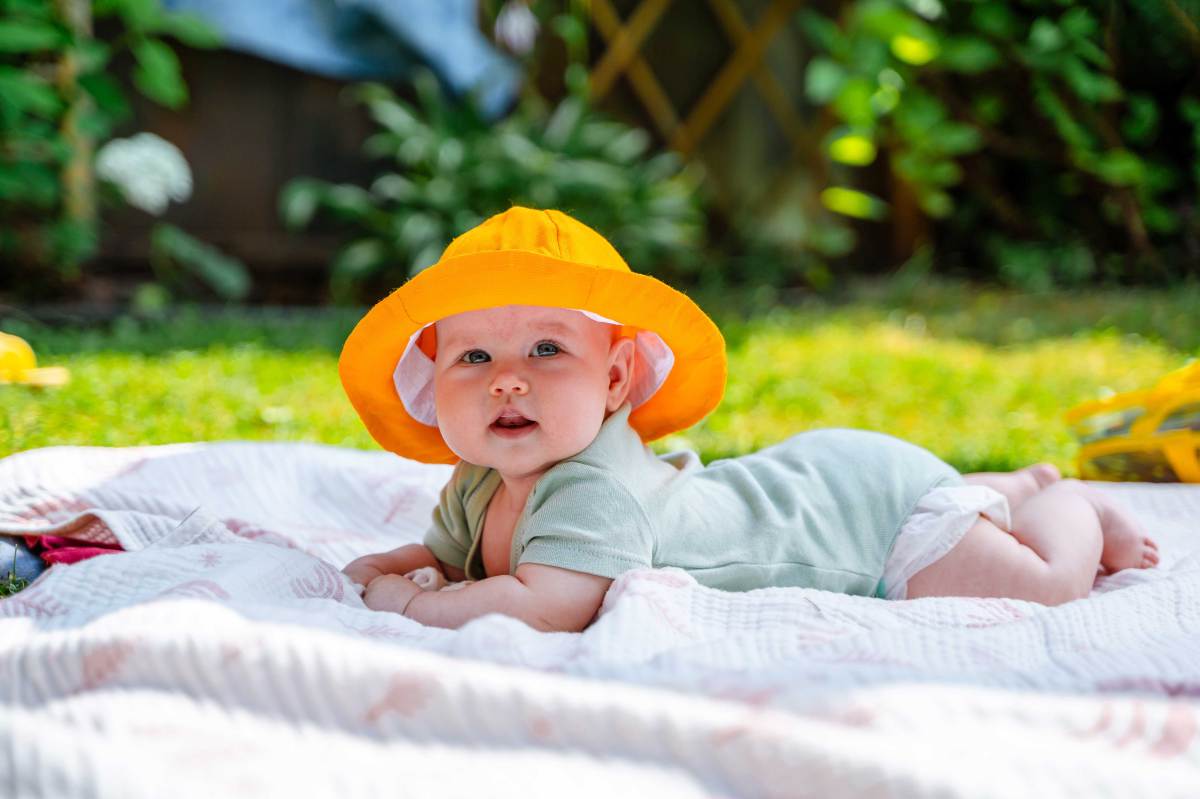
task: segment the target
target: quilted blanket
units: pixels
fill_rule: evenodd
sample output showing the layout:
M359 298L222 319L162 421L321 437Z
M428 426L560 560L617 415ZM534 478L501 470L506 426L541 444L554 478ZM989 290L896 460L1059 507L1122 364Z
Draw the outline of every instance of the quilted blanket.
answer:
M308 444L226 442L131 448L56 447L22 452L0 460L0 534L49 534L120 545L124 551L51 568L26 590L0 601L0 794L23 797L294 796L655 796L659 797L1112 796L1200 796L1200 486L1104 485L1142 520L1160 543L1160 568L1101 577L1091 597L1057 607L1003 599L930 598L897 602L796 588L731 593L705 588L676 569L628 571L613 583L597 620L581 634L542 633L495 613L452 631L367 609L339 569L358 555L419 540L450 467L418 464L389 454Z

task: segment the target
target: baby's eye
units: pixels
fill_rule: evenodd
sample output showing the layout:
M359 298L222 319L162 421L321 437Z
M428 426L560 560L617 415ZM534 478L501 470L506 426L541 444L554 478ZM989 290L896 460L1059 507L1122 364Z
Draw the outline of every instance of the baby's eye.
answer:
M462 355L460 360L462 360L468 363L482 363L490 360L490 356L484 351L476 349L468 351ZM480 355L483 359L474 359L474 355Z
M559 346L553 342L547 341L543 341L535 345L535 354L542 355L552 355L559 352ZM546 346L551 349L548 351L541 349Z

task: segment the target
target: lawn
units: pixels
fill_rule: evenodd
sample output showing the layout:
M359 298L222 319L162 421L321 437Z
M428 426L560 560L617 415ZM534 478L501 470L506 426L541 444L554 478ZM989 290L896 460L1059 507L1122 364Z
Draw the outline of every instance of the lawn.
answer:
M723 402L713 414L691 429L652 444L657 452L693 447L707 460L747 453L809 428L847 426L888 432L927 447L962 471L1014 468L1047 459L1072 474L1075 445L1061 414L1079 401L1145 386L1200 353L1199 286L1185 286L1172 291L1107 291L1027 295L950 283L858 284L838 299L792 299L762 292L696 298L723 328L729 348L730 377ZM0 316L0 330L24 336L38 352L40 365L66 365L73 378L66 388L50 390L0 385L0 456L30 448L65 444L122 446L204 440L295 440L376 449L346 400L336 376L337 352L362 310L219 312L184 307L158 323L124 317L100 329L50 328L19 315Z

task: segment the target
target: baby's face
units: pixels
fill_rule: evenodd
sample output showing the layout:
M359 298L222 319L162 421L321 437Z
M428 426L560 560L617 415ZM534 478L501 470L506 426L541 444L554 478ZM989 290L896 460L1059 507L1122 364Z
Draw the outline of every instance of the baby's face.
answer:
M536 476L557 463L580 452L592 442L607 414L623 403L628 388L614 393L612 380L621 373L613 364L627 357L632 367L632 339L616 339L617 327L593 321L575 310L515 305L461 313L437 322L434 389L439 429L450 450L469 463L497 469L506 477ZM516 414L532 423L508 428L498 423L498 417Z

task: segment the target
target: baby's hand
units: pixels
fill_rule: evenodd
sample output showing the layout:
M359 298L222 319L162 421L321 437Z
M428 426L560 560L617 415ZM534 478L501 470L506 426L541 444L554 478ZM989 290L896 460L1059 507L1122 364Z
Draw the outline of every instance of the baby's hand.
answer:
M364 603L369 609L402 613L410 600L417 594L421 593L422 589L408 578L393 574L384 574L373 579L367 586L363 596Z
M411 580L422 589L436 591L442 589L447 583L443 574L436 567L424 567L411 571L403 576Z
M346 565L341 571L353 582L365 587L373 580L384 573L377 565L377 555L368 555L359 558Z

